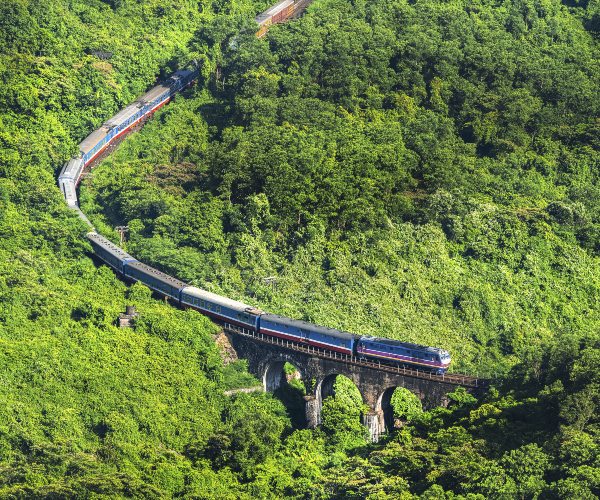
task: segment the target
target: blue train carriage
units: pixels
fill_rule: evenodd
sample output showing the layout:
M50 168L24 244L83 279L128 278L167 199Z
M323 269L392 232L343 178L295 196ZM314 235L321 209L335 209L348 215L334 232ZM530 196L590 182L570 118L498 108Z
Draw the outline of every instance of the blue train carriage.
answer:
M80 143L79 148L84 165L88 165L92 161L105 149L110 142L113 136L109 127L104 125L94 131L89 135Z
M144 284L153 290L161 294L176 299L179 303L181 291L187 286L187 284L160 271L136 260L124 262L124 275L129 278Z
M172 77L177 79L178 90L191 85L193 81L197 78L200 72L198 69L182 69L174 73Z
M331 328L316 325L303 321L268 313L264 313L260 319L260 332L264 334L284 339L308 344L317 347L352 355L355 338L352 334Z
M79 144L80 156L85 166L90 163L115 139L133 126L149 113L153 112L168 102L175 93L191 83L198 74L198 70L181 70L172 75L166 82L155 87L131 104L108 120L98 129L93 132Z
M178 79L174 79L171 84L167 82L154 87L137 100L138 104L143 107L146 113L152 113L168 102L181 87L177 85Z
M154 112L169 101L176 93L184 88L192 82L198 75L198 70L179 70L168 78L165 82L151 89L137 100L138 104L143 107L145 113Z
M104 123L104 126L111 130L111 141L114 140L123 134L130 128L139 122L144 116L145 112L142 104L136 102L129 105L123 109Z
M78 208L78 201L75 182L69 179L59 179L59 186L66 202L69 208Z
M441 374L446 372L451 361L450 354L446 351L438 348L409 343L388 339L372 337L361 337L357 342L356 350L358 355L388 362L393 362L403 365L407 365Z
M92 246L95 254L98 258L117 271L122 274L124 274L124 267L126 263L137 261L134 258L112 242L93 231L86 235Z
M259 319L263 312L255 307L192 286L188 286L183 289L181 296L181 304L185 306L193 308L206 315L214 319L224 323L229 323L239 327L250 329L254 331L258 331Z

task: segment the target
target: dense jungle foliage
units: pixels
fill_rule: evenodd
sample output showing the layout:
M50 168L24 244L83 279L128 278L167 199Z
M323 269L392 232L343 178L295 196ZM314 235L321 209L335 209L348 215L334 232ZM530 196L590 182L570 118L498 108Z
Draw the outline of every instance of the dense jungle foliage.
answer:
M128 248L134 255L190 282L260 305L265 309L362 334L380 335L444 347L454 354L453 370L490 375L505 371L519 359L565 335L586 336L600 328L600 189L598 184L600 72L594 10L570 9L559 2L516 2L498 4L475 2L316 2L301 20L272 30L266 43L239 27L224 30L222 19L198 31L191 46L205 76L195 93L175 103L99 168L83 191L83 208L107 235L116 224L130 225Z
M274 28L266 41L254 39L252 17L269 2L10 0L0 3L0 376L0 496L11 498L133 497L266 498L595 498L600 496L599 351L600 224L598 175L599 77L597 33L600 29L599 3L517 0L498 3L479 1L356 2L317 0L302 19ZM276 398L260 393L225 395L226 390L255 383L239 361L225 367L212 336L218 329L199 314L174 309L138 285L129 286L90 259L82 222L65 208L55 181L57 171L87 133L166 74L192 60L203 69L198 86L164 110L93 173L82 190L82 206L106 236L115 224L129 224L128 251L183 279L272 310L360 333L375 333L449 348L457 370L503 374L503 382L478 401L459 389L450 395L451 407L424 412L415 396L398 390L392 400L398 431L377 445L368 445L359 417L365 410L353 384L338 377L335 396L324 402L322 427L313 431L296 429L301 385L289 371L289 383ZM126 304L135 304L142 315L131 330L117 329L113 323ZM276 275L274 286L263 280Z

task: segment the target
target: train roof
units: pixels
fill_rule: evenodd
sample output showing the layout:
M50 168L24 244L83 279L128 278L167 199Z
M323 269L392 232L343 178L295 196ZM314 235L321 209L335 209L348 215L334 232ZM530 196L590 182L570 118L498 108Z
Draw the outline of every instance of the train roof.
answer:
M95 147L101 139L102 140L109 132L109 128L103 125L98 129L94 131L89 135L79 144L79 148L82 153L87 153Z
M282 0L282 1L271 7L257 16L255 20L258 24L262 24L278 13L282 10L288 7L293 4L294 4L294 0Z
M105 250L109 252L116 257L122 260L129 259L135 260L132 256L106 238L93 231L86 234L87 238L100 246Z
M127 106L122 110L106 121L104 125L110 128L113 128L121 124L134 115L142 108L141 104L136 102Z
M262 26L265 23L271 19L271 16L265 14L261 14L255 18L255 20L258 24Z
M71 179L75 181L77 180L83 168L83 160L79 158L74 158L65 163L59 175L59 179Z
M169 80L174 79L184 79L192 74L196 72L196 70L179 70L169 77Z
M62 189L66 202L69 207L77 207L78 202L74 180L70 179L64 179L60 178L59 181L60 186Z
M282 0L282 1L274 5L262 13L261 15L267 15L272 16L278 13L287 7L293 4L294 4L294 0Z
M318 325L308 322L274 314L266 313L261 317L265 320L300 329L307 330L326 335L347 339L355 338L356 336L350 333L328 327Z
M263 314L263 311L258 308L249 305L202 289L192 286L187 286L183 291L183 293L190 295L194 297L209 301L234 310L240 312L244 312L257 315Z
M136 260L127 263L127 266L141 271L168 285L178 289L181 289L187 286L187 284L156 269L141 262Z
M170 89L170 85L166 84L161 84L156 86L147 92L137 100L140 103L146 104L156 99L162 94Z
M367 341L383 343L389 345L391 345L409 348L415 350L433 352L441 354L450 354L445 350L440 348L427 346L423 345L400 341L392 339L375 337L370 337L366 336L361 338L361 341Z

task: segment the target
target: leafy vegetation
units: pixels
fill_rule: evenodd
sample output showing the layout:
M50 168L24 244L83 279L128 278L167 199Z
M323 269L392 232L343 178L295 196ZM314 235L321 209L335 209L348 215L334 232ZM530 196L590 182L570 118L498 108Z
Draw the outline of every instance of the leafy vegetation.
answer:
M554 344L542 355L514 367L502 392L493 388L480 402L461 389L450 394L451 406L422 413L411 397L400 398L412 412L412 417L392 436L377 445L366 446L365 431L356 418L362 405L353 393L357 390L340 376L335 385L335 397L324 401L323 426L317 431L300 430L289 435L279 450L256 468L248 490L256 497L325 498L482 499L497 498L596 498L600 494L598 425L599 383L597 372L599 345L597 340L584 341L572 337L559 344Z
M490 375L506 372L515 362L555 338L598 330L600 319L596 301L599 291L598 147L599 75L597 42L581 19L593 14L594 7L570 9L555 1L545 4L514 2L501 5L466 2L349 2L339 0L316 2L301 20L272 30L266 42L220 28L219 23L198 31L193 50L212 62L204 66L205 79L194 95L179 100L99 168L83 190L83 206L102 230L125 223L131 227L129 251L181 278L280 313L359 333L392 337L447 348L454 356L453 370Z
M197 450L204 452L215 435L222 435L235 444L230 461L250 469L278 448L269 446L249 458L245 438L231 422L249 421L258 406L265 408L264 427L253 429L256 442L277 444L290 425L279 402L259 393L227 399L222 391L242 379L253 380L246 372L224 367L213 340L216 327L197 313L180 311L150 297L147 288L122 284L107 267L97 267L89 257L89 248L81 237L86 228L65 206L56 184L54 173L75 150L75 146L90 130L153 83L160 72L167 75L178 61L186 63L187 44L210 11L201 12L197 2L101 2L13 0L0 4L0 72L3 84L0 91L0 371L0 496L11 498L49 497L53 498L205 496L209 491L216 499L237 495L237 476L228 468L214 470L208 458L196 459ZM120 330L113 325L126 304L135 304L141 316L132 329Z
M272 29L266 41L254 39L252 18L267 2L8 0L0 5L0 370L0 497L21 497L384 498L594 498L599 496L599 236L598 139L599 125L598 4L530 0L437 2L317 0L302 19ZM460 389L450 395L450 408L423 412L414 396L398 390L391 398L399 429L377 445L369 445L360 418L365 409L354 387L340 376L323 408L323 424L318 430L300 430L303 387L289 366L279 400L261 393L224 394L228 390L257 384L240 361L224 367L212 337L217 328L198 314L169 307L140 285L129 286L90 260L81 222L65 208L55 184L55 172L89 131L177 66L195 60L203 74L197 87L157 114L141 133L132 135L83 185L81 205L108 237L117 223L130 225L128 251L182 279L271 310L360 333L393 337L449 348L457 371L504 374L503 382L479 401ZM135 304L141 314L131 329L118 329L113 323L126 304Z

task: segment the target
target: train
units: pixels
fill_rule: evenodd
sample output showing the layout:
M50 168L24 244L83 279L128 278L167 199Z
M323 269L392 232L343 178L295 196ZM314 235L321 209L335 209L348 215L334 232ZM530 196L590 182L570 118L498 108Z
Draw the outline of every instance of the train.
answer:
M161 295L167 297L182 308L192 308L222 324L231 325L249 332L274 338L286 340L336 353L354 356L362 360L376 361L388 365L407 367L431 372L440 375L446 373L451 361L450 354L443 349L370 336L362 336L323 326L266 312L258 308L187 284L160 271L140 262L119 247L92 230L87 236L97 257L127 279L140 282Z
M92 230L86 234L97 259L108 265L127 280L140 282L159 294L168 298L182 308L192 308L220 323L248 332L324 350L332 354L349 356L386 365L409 367L437 374L445 374L451 362L450 353L442 349L376 337L362 336L270 313L253 306L192 286L139 261L104 237L97 233L78 205L77 186L85 169L122 136L172 99L175 94L191 84L198 76L197 68L178 71L108 120L79 144L77 155L64 165L58 177L58 183L67 204L71 209L75 210ZM271 25L288 19L296 14L308 4L310 0L283 0L255 18L260 28L255 36L262 37Z
M138 124L148 118L157 110L169 102L177 92L190 85L199 75L199 69L178 70L164 82L154 87L141 97L108 120L84 139L78 146L78 154L64 165L58 177L59 186L68 205L72 208L80 212L80 216L88 223L86 216L78 210L78 201L76 192L77 186L85 169L96 159L112 144ZM283 0L259 15L255 19L259 27L255 35L259 38L264 36L271 25L285 21L299 12L308 4L311 0Z
M282 0L259 15L254 19L259 26L259 29L256 33L256 37L260 38L264 37L268 31L271 25L283 22L295 16L305 8L311 0Z
M108 120L99 128L86 137L79 145L77 155L64 165L58 177L58 184L69 207L78 208L76 189L85 168L89 165L112 144L138 124L149 117L157 110L171 100L175 94L193 82L198 77L198 69L177 71L164 82L156 86Z

